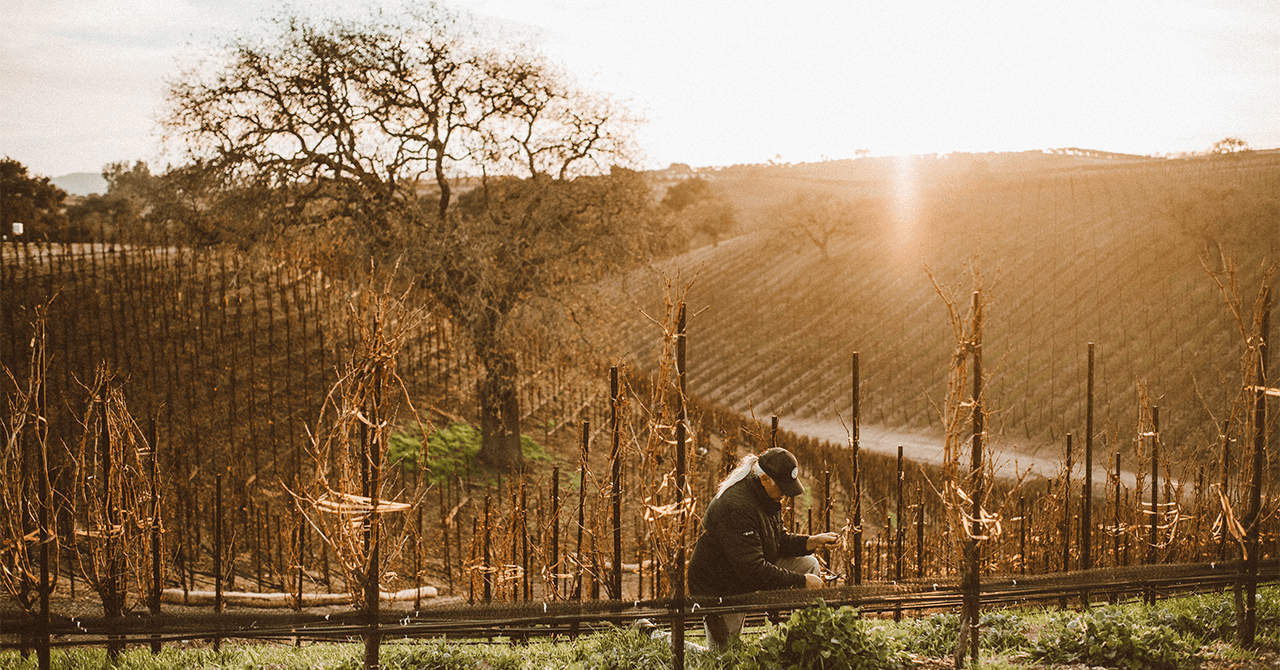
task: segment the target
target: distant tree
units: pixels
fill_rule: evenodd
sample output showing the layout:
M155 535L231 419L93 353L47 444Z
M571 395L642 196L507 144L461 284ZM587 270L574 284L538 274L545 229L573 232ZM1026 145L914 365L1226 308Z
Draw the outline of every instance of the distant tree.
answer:
M274 188L257 182L247 181L228 185L219 171L198 160L191 163L174 167L154 178L148 191L144 228L153 238L178 241L194 246L229 244L244 248L272 241L288 231L313 228L326 222L324 218L293 207L295 189L284 186ZM322 205L315 208L324 211Z
M67 216L75 237L79 240L99 239L112 240L126 240L149 239L144 228L144 216L150 204L155 186L155 180L145 162L137 161L131 166L126 162L114 162L103 167L102 174L108 185L107 193L103 194L91 194L67 209Z
M1168 196L1163 207L1165 216L1176 225L1178 230L1200 247L1206 261L1213 270L1223 270L1225 257L1245 258L1269 250L1274 256L1276 240L1276 221L1280 219L1280 194L1274 189L1249 189L1232 180L1209 179L1177 190Z
M0 161L0 225L5 235L11 234L15 222L24 224L24 237L35 240L65 241L67 237L67 220L63 210L63 204L67 196L66 192L52 184L49 177L37 177L29 175L26 167L17 160L6 157Z
M734 205L722 198L715 198L697 203L684 211L689 231L695 244L704 239L709 241L713 246L717 246L722 239L731 235L738 229L738 213Z
M682 180L671 186L664 195L661 201L663 207L673 211L678 212L700 201L714 197L710 183L701 177L695 177Z
M285 213L275 206L281 190L248 184L228 188L219 174L200 162L174 167L164 174L153 175L145 162L117 162L104 166L102 174L108 185L107 193L89 195L67 208L69 225L76 239L139 242L175 242L193 246L205 246L230 243L243 247L271 238L272 231L279 231L279 218Z
M150 185L147 216L149 229L158 236L196 247L206 246L235 241L245 245L261 240L264 231L251 224L257 220L250 212L235 212L240 216L223 216L225 208L219 205L241 193L241 189L223 189L221 178L200 161L172 168L163 174L156 176ZM259 212L270 212L273 208L267 205L271 200L269 192L259 203Z
M1248 143L1239 138L1233 137L1227 137L1215 143L1210 150L1210 154L1227 155L1249 151Z
M784 239L809 242L816 246L825 258L829 257L829 246L836 238L855 233L859 227L873 224L881 216L881 205L877 200L869 198L846 199L829 192L817 191L797 191L789 200L773 208L771 215L771 227L776 235Z
M731 234L738 226L736 209L712 183L700 177L694 177L679 182L669 188L661 201L661 207L673 216L687 237L695 241L703 238L716 246L723 236Z
M124 232L136 229L140 216L140 210L132 200L112 197L106 194L90 194L75 204L67 208L67 216L72 237L77 241L86 241L98 239L105 241L120 241Z
M652 207L631 197L642 177L610 167L629 153L633 119L606 97L583 92L537 54L484 41L458 16L431 4L392 17L377 13L363 20L311 20L291 15L275 22L267 37L235 39L219 57L184 72L169 85L166 124L172 137L183 141L201 178L220 185L222 193L260 193L255 225L329 230L372 253L408 254L424 285L435 293L470 334L486 371L478 392L485 429L482 458L502 468L520 464L518 399L515 394L514 316L563 282L585 281L600 270L640 257L609 254L622 246L633 250L653 240L644 216ZM461 212L453 212L453 178L465 173L484 177L484 185ZM420 196L435 196L434 206Z
M107 193L122 198L128 198L134 200L141 208L149 199L154 186L154 178L146 162L137 161L131 166L126 162L115 162L107 164L102 171L102 175L108 186Z

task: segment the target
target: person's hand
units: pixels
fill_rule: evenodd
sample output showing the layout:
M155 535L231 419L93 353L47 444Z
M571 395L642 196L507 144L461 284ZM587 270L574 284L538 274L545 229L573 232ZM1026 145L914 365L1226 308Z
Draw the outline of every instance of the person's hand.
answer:
M810 552L835 542L838 540L838 535L833 532L829 532L810 536L807 541L806 548Z
M810 589L817 588L822 588L824 585L823 579L818 575L807 573L803 576L805 576L806 583L805 587Z

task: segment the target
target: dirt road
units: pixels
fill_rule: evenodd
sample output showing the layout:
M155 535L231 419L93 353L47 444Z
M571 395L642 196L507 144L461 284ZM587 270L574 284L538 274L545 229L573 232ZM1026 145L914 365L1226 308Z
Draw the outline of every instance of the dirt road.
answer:
M930 464L942 464L944 454L943 435L877 425L862 425L860 431L859 449L896 457L898 445L903 447L904 457L913 461ZM1011 450L998 444L993 448L997 476L1012 478L1021 473L1026 473L1031 477L1055 477L1060 475L1065 465L1062 455L1053 457L1045 456L1052 448L1043 446L1031 454L1025 449ZM848 444L848 431L838 420L815 420L785 419L780 422L780 428L799 434L839 444ZM1096 486L1108 480L1105 462L1095 452L1093 480ZM1083 452L1081 447L1075 456L1072 477L1078 481L1083 479ZM1125 472L1125 479L1131 486L1134 478L1133 473ZM968 463L967 444L963 463ZM991 453L985 453L984 460L993 457Z

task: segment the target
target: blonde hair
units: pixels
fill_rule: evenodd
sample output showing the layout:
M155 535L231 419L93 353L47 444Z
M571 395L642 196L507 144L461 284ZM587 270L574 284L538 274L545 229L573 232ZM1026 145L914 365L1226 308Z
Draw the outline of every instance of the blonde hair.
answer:
M759 475L763 473L758 464L758 455L752 454L748 454L741 459L738 464L721 482L713 499L718 498L722 493L735 484L752 474Z

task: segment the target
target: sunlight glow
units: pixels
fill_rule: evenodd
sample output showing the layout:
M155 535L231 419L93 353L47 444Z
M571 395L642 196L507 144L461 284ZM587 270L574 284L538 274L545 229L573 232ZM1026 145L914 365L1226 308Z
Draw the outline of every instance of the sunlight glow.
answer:
M894 159L894 183L890 211L890 224L892 228L891 240L896 251L901 254L909 254L911 249L916 245L917 222L919 199L919 187L916 169L917 158L913 156L899 156Z

